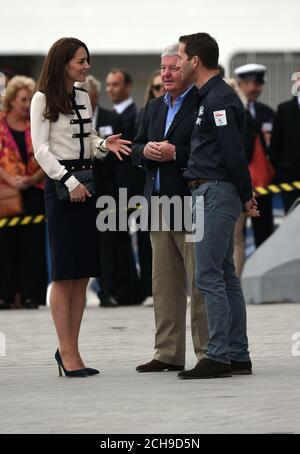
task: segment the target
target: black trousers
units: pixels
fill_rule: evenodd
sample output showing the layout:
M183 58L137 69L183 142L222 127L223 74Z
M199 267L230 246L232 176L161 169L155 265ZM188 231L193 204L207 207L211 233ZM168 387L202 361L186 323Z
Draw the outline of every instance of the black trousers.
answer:
M140 277L139 281L140 293L142 301L146 299L147 297L152 296L152 248L150 239L150 235L148 231L137 231L138 243L138 251L140 267Z
M46 305L47 277L46 255L45 240L45 225L43 221L42 223L37 225L31 224L25 226L7 227L0 229L0 298L8 303L12 303L17 293L20 293L22 300L32 299L37 303L41 305ZM44 199L42 190L35 188L30 188L22 193L25 207L25 213L29 215L44 214Z
M265 196L261 196L257 198L258 205L258 209L260 212L260 217L256 218L252 218L252 225L254 234L255 242L256 247L258 247L272 234L274 229L272 207L272 195Z
M99 246L101 266L101 276L99 279L99 283L101 290L99 295L100 299L109 295L114 296L120 305L140 304L141 300L139 291L137 271L129 232L109 231L104 232L99 232Z
M98 280L100 287L99 298L105 298L111 295L115 297L120 305L135 304L142 303L147 297L152 295L152 251L149 232L137 232L138 252L138 258L140 266L140 275L137 274L136 263L137 257L134 257L130 236L128 232L99 232L99 251L101 259L101 276Z

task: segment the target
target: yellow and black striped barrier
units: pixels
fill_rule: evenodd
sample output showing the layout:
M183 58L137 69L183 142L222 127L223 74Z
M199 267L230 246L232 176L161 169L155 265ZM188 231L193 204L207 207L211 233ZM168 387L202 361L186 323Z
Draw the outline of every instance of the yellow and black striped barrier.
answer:
M7 218L1 218L0 221L0 228L8 227L25 226L29 225L30 224L39 224L45 221L45 215L35 215L29 216L31 215L27 215L23 216L18 216Z
M46 221L45 215L32 215L18 216L7 218L0 218L0 228L9 227L21 226L25 226L31 224L39 224ZM300 190L300 181L293 181L295 182L288 183L272 184L265 187L254 187L254 196L262 196L272 194L276 194L282 192L290 192L296 190ZM133 209L125 209L127 212ZM120 211L118 210L110 210L113 211ZM137 206L137 209L141 208Z
M300 181L293 181L295 182L287 183L273 184L269 185L266 187L255 187L254 190L254 194L255 196L259 196L271 194L276 194L282 192L289 192L293 191L297 189L300 190Z

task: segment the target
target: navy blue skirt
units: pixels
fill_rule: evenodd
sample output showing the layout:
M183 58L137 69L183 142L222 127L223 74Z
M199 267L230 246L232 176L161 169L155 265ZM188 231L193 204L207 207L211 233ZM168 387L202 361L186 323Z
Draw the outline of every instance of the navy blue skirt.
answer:
M96 197L89 198L83 203L77 203L59 200L57 196L54 181L47 178L45 190L45 204L49 235L51 256L52 272L52 281L65 280L70 280L94 277L100 276L100 263L99 250L97 238L96 219Z

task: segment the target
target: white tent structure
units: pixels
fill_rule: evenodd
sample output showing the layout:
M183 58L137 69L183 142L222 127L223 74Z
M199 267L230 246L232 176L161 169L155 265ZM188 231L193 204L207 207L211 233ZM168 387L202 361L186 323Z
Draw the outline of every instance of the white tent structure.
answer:
M290 302L300 302L300 203L284 218L283 223L277 229L256 251L247 261L242 276L242 285L246 303Z
M27 0L1 1L0 55L11 54L23 54L28 55L45 54L54 41L63 36L75 36L87 43L93 54L112 54L116 53L135 54L160 53L165 46L177 40L180 35L202 31L207 31L220 42L221 62L226 65L234 53L254 51L298 51L299 47L298 37L300 7L299 0L267 0L263 2L259 0L225 0L184 0L126 0L85 0Z
M160 53L169 44L177 41L180 35L201 32L209 32L218 41L220 50L220 62L225 68L227 77L233 76L233 69L246 63L260 63L267 66L267 82L261 100L275 109L279 103L291 97L292 75L300 66L300 53L298 37L300 9L300 0L264 0L225 0L171 0L84 0L7 0L0 3L0 68L11 68L19 73L25 73L36 79L39 75L43 59L52 44L58 39L65 36L75 36L86 43L92 55L92 74L103 82L108 71L113 67L124 67L134 76L133 96L139 107L143 106L145 89L150 75L160 64ZM110 108L111 104L104 94L101 100L104 107Z

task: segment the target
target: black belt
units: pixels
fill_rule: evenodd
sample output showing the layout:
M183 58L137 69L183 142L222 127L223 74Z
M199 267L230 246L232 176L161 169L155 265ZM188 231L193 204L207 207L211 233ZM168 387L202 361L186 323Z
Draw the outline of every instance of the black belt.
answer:
M93 169L93 163L91 159L85 159L83 160L60 160L59 162L65 167L68 172L83 170Z
M207 179L196 179L188 182L188 185L189 189L196 189L200 186L204 184L212 181L216 181L217 180Z

